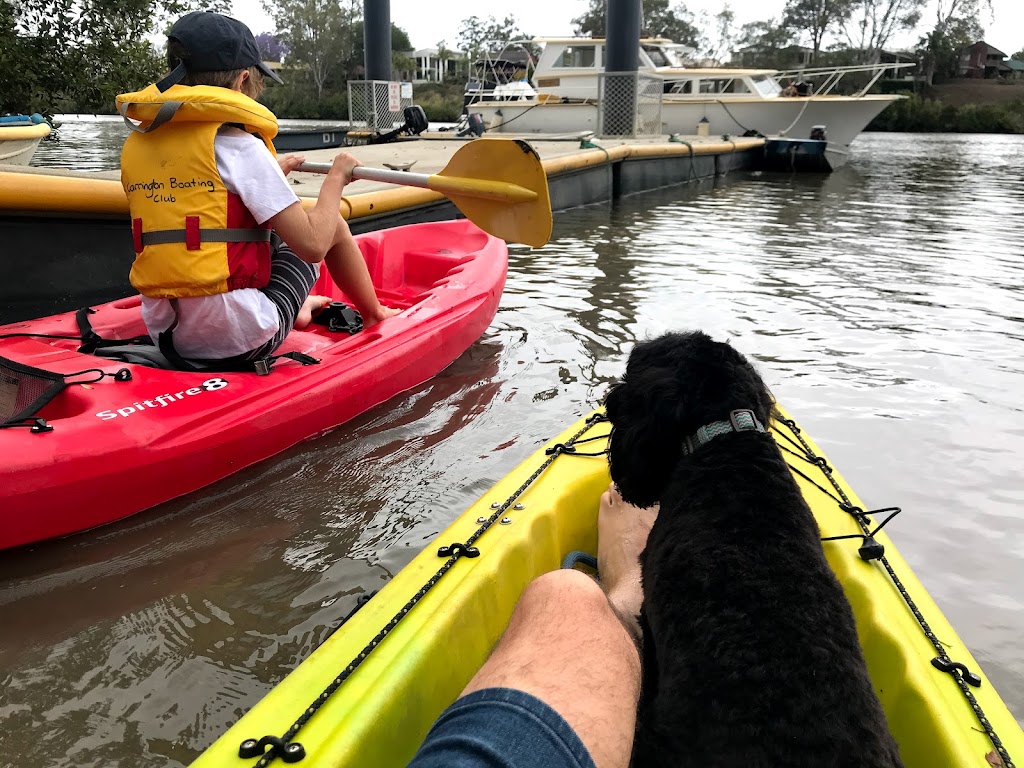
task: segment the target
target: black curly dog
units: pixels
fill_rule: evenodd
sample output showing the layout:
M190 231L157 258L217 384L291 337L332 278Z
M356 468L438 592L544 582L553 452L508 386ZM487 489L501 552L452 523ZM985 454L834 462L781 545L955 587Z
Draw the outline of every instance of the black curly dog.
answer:
M607 395L606 409L613 426L609 456L612 478L625 501L645 508L660 502L660 510L641 559L644 600L640 618L644 638L642 690L632 766L779 768L888 768L902 764L859 646L852 609L825 559L818 527L771 435L755 428L751 416L767 429L774 400L756 371L738 351L699 332L669 334L637 345L629 358L624 379ZM733 416L741 429L703 440L695 437L702 426L729 421L732 412L750 410L752 414Z

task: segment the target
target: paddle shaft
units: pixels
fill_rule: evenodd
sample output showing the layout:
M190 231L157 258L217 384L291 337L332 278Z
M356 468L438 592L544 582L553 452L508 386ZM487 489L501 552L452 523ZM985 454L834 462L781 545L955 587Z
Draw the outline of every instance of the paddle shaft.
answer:
M460 194L477 198L508 202L530 202L537 198L536 192L512 183L464 177L448 177L437 174L432 175L402 171L357 166L352 169L353 179L376 181L393 184L429 189L447 194ZM304 162L298 166L297 171L327 174L332 169L332 164Z

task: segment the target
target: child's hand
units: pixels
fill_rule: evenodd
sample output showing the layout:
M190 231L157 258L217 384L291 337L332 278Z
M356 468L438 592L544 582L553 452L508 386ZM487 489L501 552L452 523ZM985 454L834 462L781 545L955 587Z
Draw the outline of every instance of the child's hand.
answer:
M356 167L363 164L352 156L347 153L342 152L337 155L334 160L332 166L331 173L339 173L343 175L343 185L348 185L353 179L352 171Z
M301 164L306 161L303 155L286 155L288 156L278 157L278 162L285 176L296 169Z

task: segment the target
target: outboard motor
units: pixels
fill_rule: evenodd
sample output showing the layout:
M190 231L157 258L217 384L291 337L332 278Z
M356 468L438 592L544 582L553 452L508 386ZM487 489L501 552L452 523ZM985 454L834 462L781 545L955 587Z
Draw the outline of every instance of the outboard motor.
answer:
M422 107L414 104L403 110L404 123L399 127L386 133L380 134L368 140L367 144L376 144L385 143L393 140L403 133L411 136L420 134L428 128L429 124Z
M422 107L415 104L404 109L403 114L405 122L401 130L411 135L418 135L427 129L429 124L424 111Z
M466 126L457 132L455 136L462 137L472 135L478 137L483 135L486 129L483 117L480 113L469 113L466 117Z
M827 125L816 125L813 126L809 137L811 140L822 141L827 141Z

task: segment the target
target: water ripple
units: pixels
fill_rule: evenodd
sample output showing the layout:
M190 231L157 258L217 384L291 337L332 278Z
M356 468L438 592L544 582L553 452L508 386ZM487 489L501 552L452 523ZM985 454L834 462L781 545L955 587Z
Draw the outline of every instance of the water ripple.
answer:
M361 594L379 587L467 506L543 442L601 401L635 341L672 329L701 328L752 356L779 399L793 411L871 508L898 504L906 511L889 525L890 534L1018 716L1024 714L1024 484L1019 469L1024 449L1024 357L1024 273L1019 244L1024 238L1024 197L1020 196L1024 138L868 135L857 141L849 168L828 177L732 174L722 183L657 192L558 214L552 243L541 249L511 248L508 284L496 319L483 339L438 378L343 426L202 492L106 529L6 555L0 562L0 715L7 752L24 765L179 766L187 763L309 653Z

